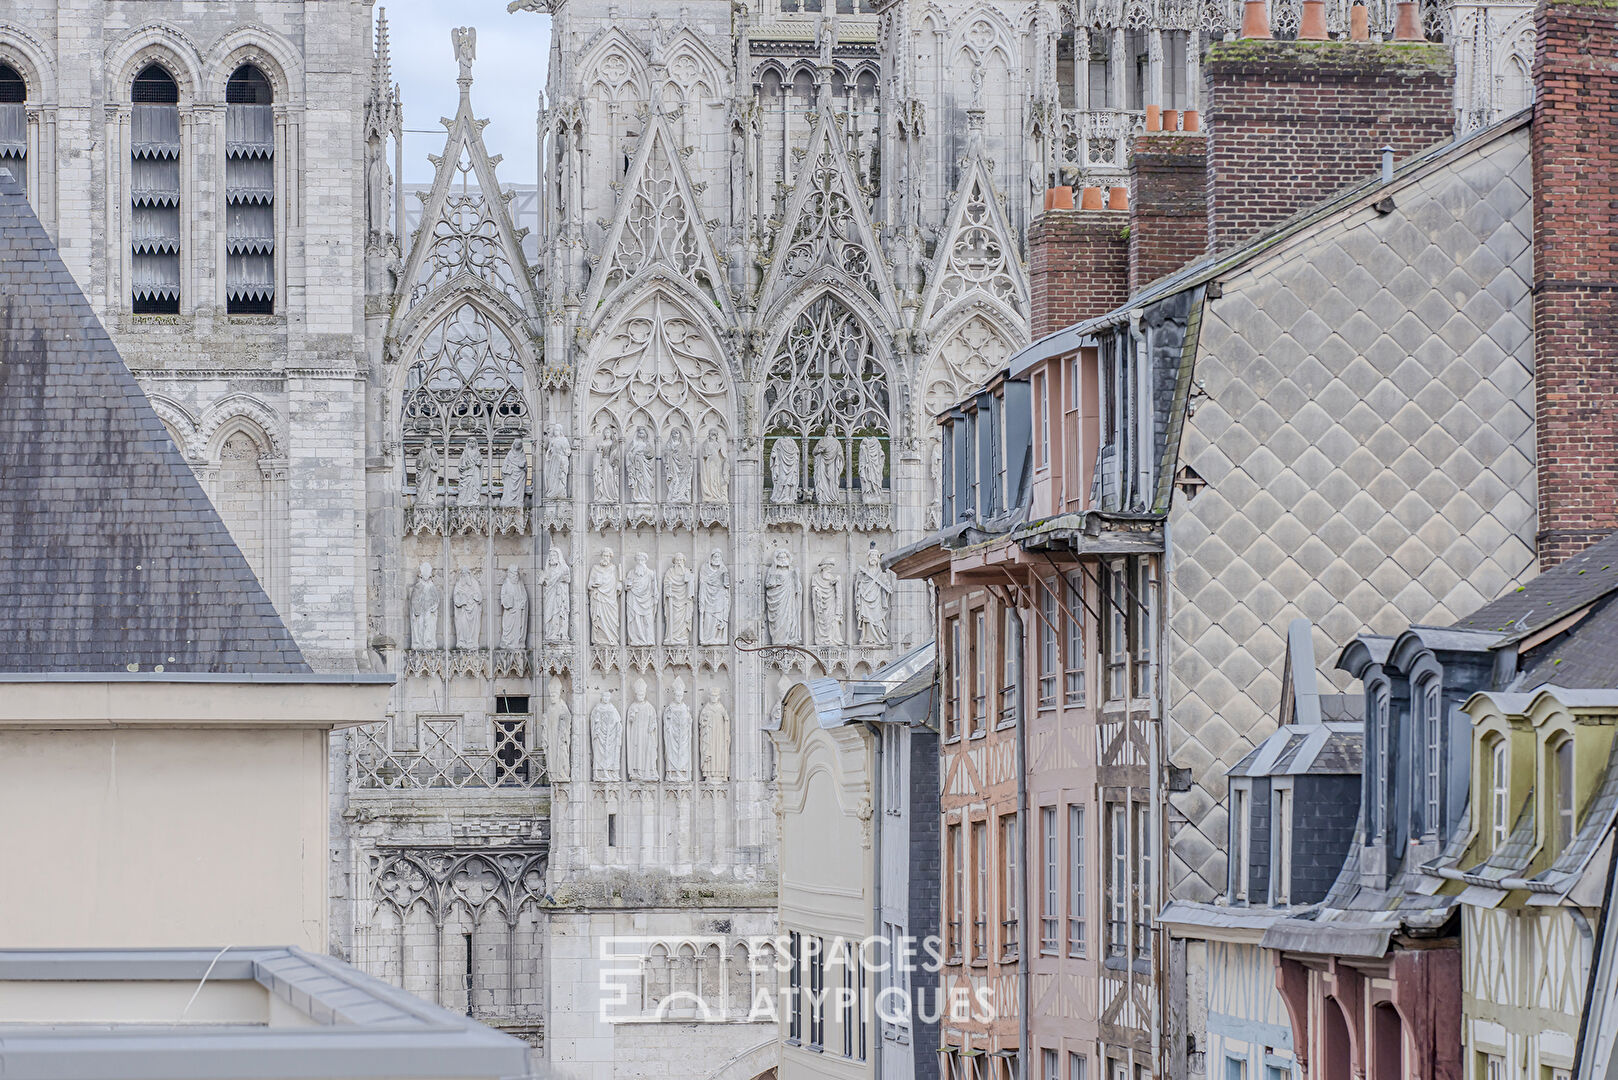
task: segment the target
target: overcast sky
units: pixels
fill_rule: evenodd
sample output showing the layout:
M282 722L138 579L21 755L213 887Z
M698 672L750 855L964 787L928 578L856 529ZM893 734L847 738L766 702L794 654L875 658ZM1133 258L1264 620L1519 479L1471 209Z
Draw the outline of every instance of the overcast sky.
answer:
M379 0L388 15L394 80L400 85L405 124L404 177L405 183L429 183L434 175L425 155L441 153L445 136L439 118L453 115L457 106L457 70L449 34L453 27L469 25L477 28L477 49L472 96L474 114L491 121L482 134L489 152L505 155L497 171L503 183L537 183L536 120L539 93L544 88L549 42L549 16L528 12L507 13L505 0Z

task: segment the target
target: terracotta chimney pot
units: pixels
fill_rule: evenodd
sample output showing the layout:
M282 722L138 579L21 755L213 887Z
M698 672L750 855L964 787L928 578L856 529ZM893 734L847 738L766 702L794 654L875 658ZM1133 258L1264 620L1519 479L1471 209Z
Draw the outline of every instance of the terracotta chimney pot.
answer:
M1162 130L1162 111L1159 105L1146 105L1145 130L1149 132L1157 132Z
M1085 186L1082 191L1081 209L1088 210L1103 210L1103 196L1100 188L1093 186Z
M1394 41L1417 42L1426 40L1421 25L1417 0L1400 0L1397 6L1397 14Z
M1047 189L1045 200L1045 209L1050 210L1071 210L1074 206L1073 191L1072 187L1063 185Z
M1109 189L1107 209L1112 210L1127 210L1129 205L1128 190L1125 186L1114 186Z
M1183 125L1182 129L1187 132L1196 132L1200 130L1200 120L1198 111L1193 109L1187 109L1183 115Z
M1365 5L1361 3L1357 3L1352 6L1350 14L1350 40L1363 42L1369 40L1369 28L1368 11Z
M1245 39L1270 39L1272 35L1270 29L1266 0L1245 0L1241 37Z
M1162 109L1162 129L1167 132L1175 132L1179 130L1179 115L1177 110L1171 109Z
M1322 41L1327 40L1325 0L1303 0L1298 40L1313 41Z

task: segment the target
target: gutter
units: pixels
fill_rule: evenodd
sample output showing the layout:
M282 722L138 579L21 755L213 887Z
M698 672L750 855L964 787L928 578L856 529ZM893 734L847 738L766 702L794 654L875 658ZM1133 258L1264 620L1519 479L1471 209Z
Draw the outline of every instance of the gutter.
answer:
M1448 867L1425 866L1420 869L1422 873L1472 886L1498 890L1503 892L1526 891L1541 894L1555 894L1559 892L1557 888L1545 882L1521 877L1510 877L1491 879Z
M1020 879L1018 883L1020 933L1018 955L1018 1020L1019 1044L1017 1052L1019 1077L1030 1077L1029 1064L1030 1050L1029 1009L1031 976L1028 946L1034 929L1030 899L1028 849L1027 838L1030 826L1028 808L1026 732L1026 688L1019 684L1016 710L1016 743L1019 867ZM1015 625L1018 643L1018 672L1020 684L1024 683L1028 657L1027 635L1020 607L1012 606L1008 608Z

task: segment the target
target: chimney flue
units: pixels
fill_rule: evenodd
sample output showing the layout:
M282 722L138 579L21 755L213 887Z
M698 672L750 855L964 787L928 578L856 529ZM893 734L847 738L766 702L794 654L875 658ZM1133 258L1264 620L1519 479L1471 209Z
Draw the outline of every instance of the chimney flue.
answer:
M1268 39L1272 38L1267 7L1267 0L1245 0L1241 37L1245 39Z
M1417 0L1399 0L1397 7L1397 14L1394 40L1404 42L1417 42L1426 40L1422 31Z
M1326 20L1325 0L1303 0L1301 20L1298 35L1299 41L1323 41L1328 40Z
M1381 182L1385 185L1391 183L1393 179L1395 147L1385 144L1381 149Z

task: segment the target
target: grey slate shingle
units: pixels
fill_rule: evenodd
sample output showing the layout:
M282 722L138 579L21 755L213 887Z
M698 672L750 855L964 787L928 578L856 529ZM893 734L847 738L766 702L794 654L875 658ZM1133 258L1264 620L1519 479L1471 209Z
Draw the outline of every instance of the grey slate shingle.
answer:
M74 281L16 183L0 171L0 598L0 671L21 673L147 671L243 673L304 673L310 670L252 571Z

